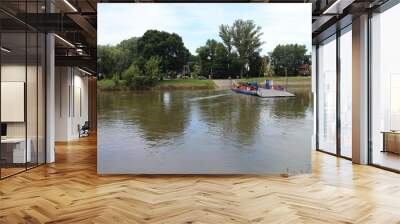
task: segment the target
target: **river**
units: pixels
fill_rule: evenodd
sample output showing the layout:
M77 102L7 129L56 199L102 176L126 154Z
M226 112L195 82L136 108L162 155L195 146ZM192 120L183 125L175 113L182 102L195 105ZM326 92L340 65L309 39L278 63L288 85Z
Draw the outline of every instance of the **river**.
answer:
M303 173L311 171L311 137L313 130L313 103L311 90L308 86L288 89L297 97L285 98L261 98L233 93L229 90L182 90L160 91L98 91L98 172L105 174L258 174Z

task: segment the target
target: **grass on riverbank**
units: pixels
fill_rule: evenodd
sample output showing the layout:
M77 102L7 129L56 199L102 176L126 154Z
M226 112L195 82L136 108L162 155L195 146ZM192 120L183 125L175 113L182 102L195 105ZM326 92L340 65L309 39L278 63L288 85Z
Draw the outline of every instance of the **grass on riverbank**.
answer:
M97 88L100 90L123 90L128 89L127 85L125 80L119 80L118 82L114 81L116 80L108 79L97 80Z
M208 80L186 79L180 80L163 80L157 83L154 87L150 88L151 89L161 90L166 89L212 89L217 88L213 80ZM97 85L99 90L128 90L129 88L125 80L120 80L117 82L113 80L109 79L98 80ZM242 79L243 81L252 82L256 82L263 83L266 79L270 79L274 80L274 83L278 85L284 85L286 82L286 77L258 77L254 78ZM288 85L299 85L301 86L306 85L311 85L311 77L309 76L307 77L298 76L294 77L288 77Z
M188 79L184 79L182 80L163 80L158 83L157 84L153 89L214 89L215 87L215 83L211 80L206 80Z
M214 89L215 87L215 83L211 80L203 80L189 79L186 79L182 80L163 80L157 83L154 87L150 88L151 89L161 90L164 89ZM104 79L97 82L97 86L99 90L128 90L129 88L127 85L125 80L121 80L117 82L113 80L109 79Z

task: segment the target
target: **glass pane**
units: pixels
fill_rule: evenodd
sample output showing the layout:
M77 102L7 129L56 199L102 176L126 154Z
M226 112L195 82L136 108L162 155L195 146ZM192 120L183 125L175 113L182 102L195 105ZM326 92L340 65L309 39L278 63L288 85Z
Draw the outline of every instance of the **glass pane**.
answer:
M45 163L45 56L46 58L45 49L45 34L39 34L38 39L39 37L38 46L38 163L41 164Z
M28 169L37 165L37 134L38 130L37 119L38 114L37 107L37 97L38 99L37 90L38 62L38 37L37 33L33 30L27 30L27 76L26 85L27 91L26 95L27 131L27 149L29 153L30 158L28 160L27 165ZM38 6L36 1L32 2L27 2L26 13L37 13L38 9ZM30 20L35 20L31 18ZM34 23L35 21L31 21Z
M27 59L27 92L26 97L27 109L27 149L31 152L27 154L30 156L27 163L28 168L33 167L37 165L37 160L38 156L37 152L38 148L37 136L38 128L38 111L37 102L38 94L37 89L38 81L38 66L37 68L38 60L38 48L37 50L38 42L38 37L36 32L28 32L27 35L27 54L28 52Z
M318 86L319 90L318 95L318 105L319 121L318 125L319 143L319 149L325 151L332 153L336 153L336 42L334 36L332 40L320 46L318 50L319 51L318 58Z
M26 80L26 36L25 32L16 33L2 33L1 38L2 50L1 65L1 125L2 123L1 155L2 177L8 176L25 170L26 161L30 161L30 153L32 152L26 150L26 135L25 102Z
M398 21L400 21L400 5L397 5L382 13L377 15L372 18L372 50L375 54L372 54L372 78L371 82L372 88L372 131L372 162L378 165L398 170L400 170L400 75L400 70L398 56L398 52L400 52L400 34L395 27L398 27Z
M340 67L341 71L340 84L340 104L341 136L341 155L347 157L352 158L352 34L351 30L342 35L340 38Z

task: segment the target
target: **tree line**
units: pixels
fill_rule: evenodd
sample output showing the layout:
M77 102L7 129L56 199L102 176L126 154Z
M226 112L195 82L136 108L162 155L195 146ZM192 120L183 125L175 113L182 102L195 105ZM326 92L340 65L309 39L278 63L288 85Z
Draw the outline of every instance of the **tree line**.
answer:
M190 77L195 78L237 78L269 76L300 75L299 68L302 65L310 66L310 58L304 45L293 44L279 45L267 55L261 55L261 48L263 44L261 27L256 25L253 20L237 20L231 25L219 25L219 36L221 41L210 39L196 50L196 55L192 55L184 45L182 39L178 34L155 30L148 30L140 37L133 37L123 41L115 46L98 46L98 66L101 79L111 79L118 83L122 81L133 88L155 85L159 80Z

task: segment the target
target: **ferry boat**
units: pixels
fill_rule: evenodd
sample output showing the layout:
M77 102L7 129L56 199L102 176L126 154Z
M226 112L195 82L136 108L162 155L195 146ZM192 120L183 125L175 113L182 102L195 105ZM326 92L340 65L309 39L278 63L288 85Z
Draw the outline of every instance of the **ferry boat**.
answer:
M258 88L258 83L237 82L234 81L232 84L231 90L237 93L248 95L258 96L258 92L257 94Z
M285 91L283 87L275 85L273 87L272 82L268 82L268 80L266 80L265 88L260 87L258 83L256 82L237 82L233 81L232 85L231 90L237 93L248 95L256 96L264 98L281 97L291 97L295 96L295 95L289 92Z

